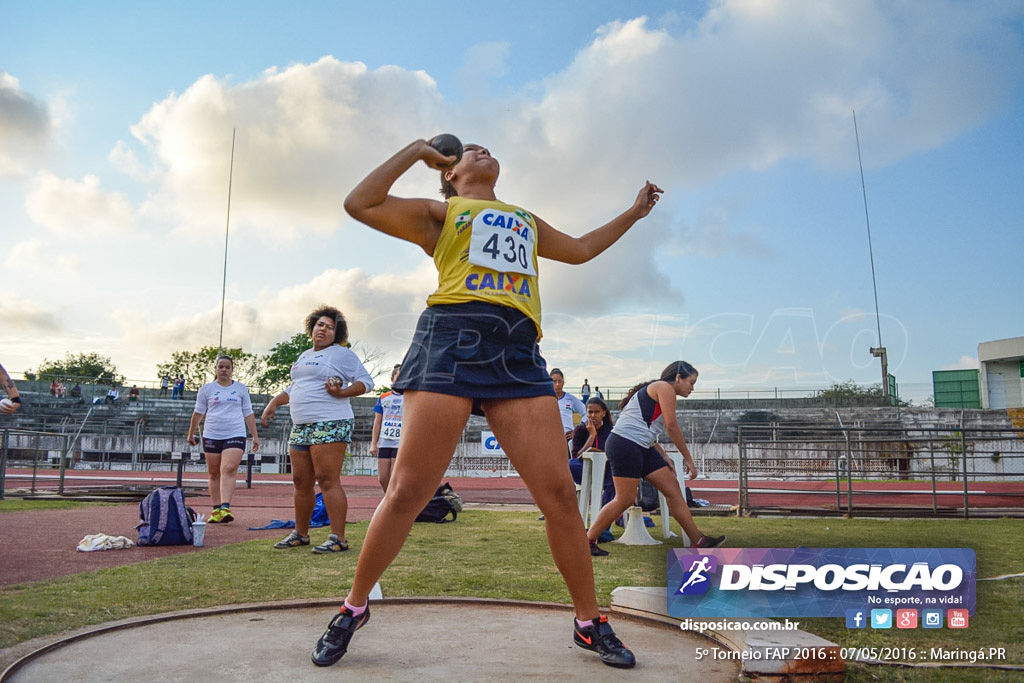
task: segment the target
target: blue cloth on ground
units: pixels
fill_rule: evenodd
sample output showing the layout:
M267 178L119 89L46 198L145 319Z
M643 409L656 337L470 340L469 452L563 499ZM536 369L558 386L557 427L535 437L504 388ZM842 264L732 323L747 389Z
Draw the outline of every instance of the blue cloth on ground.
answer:
M317 493L314 507L309 526L311 528L319 528L330 524L329 518L322 497L322 493ZM291 529L295 527L295 520L283 520L273 519L268 525L261 527L249 527L249 530L286 529Z

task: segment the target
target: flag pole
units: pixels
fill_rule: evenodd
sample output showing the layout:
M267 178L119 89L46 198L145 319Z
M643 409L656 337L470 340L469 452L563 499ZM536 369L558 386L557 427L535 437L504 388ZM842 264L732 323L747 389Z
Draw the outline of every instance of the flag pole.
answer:
M227 217L225 231L224 256L222 287L222 302L220 324L220 331L218 343L218 352L223 352L223 338L226 290L226 281L229 231L231 195L233 175L233 159L235 147L235 130L233 127L232 136L232 141L229 172L229 182L227 204Z

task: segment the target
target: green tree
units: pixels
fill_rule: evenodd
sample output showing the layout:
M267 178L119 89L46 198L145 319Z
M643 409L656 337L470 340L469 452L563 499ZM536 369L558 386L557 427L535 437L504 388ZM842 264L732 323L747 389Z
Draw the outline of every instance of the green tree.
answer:
M170 360L157 365L157 376L169 375L173 379L179 376L184 377L187 388L194 390L215 379L215 360L221 354L231 356L234 362L233 378L249 387L259 392L259 380L264 370L264 359L240 348L223 349L209 345L194 351L177 351L173 353Z
M833 402L842 402L849 399L870 398L881 398L882 394L881 383L865 387L857 384L852 379L845 382L839 383L835 383L829 388L818 392L816 396Z
M840 404L847 403L855 403L860 399L874 399L882 406L883 394L881 382L866 386L862 386L851 380L847 381L833 384L830 388L817 392L816 397L827 400L832 403ZM898 404L904 406L910 405L906 401L898 400Z
M75 354L67 353L63 360L53 361L45 359L36 371L40 381L48 381L54 379L72 380L84 383L92 383L108 386L119 386L123 384L125 377L120 374L110 358L93 353L85 353Z

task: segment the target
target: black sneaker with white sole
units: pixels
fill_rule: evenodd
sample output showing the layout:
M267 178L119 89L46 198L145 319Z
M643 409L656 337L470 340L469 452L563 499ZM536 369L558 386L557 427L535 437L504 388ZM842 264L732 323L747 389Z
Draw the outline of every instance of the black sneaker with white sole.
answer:
M632 668L636 663L635 656L629 649L625 647L615 634L606 617L602 616L589 627L580 627L574 619L573 639L576 645L582 648L597 652L604 664L619 668Z
M369 621L370 613L368 606L364 612L357 617L353 616L343 605L340 612L333 618L324 634L320 637L311 655L312 662L318 666L329 666L334 664L344 656L354 632L363 626Z
M693 547L700 548L716 548L724 545L727 536L714 537L710 537L702 534L696 545Z

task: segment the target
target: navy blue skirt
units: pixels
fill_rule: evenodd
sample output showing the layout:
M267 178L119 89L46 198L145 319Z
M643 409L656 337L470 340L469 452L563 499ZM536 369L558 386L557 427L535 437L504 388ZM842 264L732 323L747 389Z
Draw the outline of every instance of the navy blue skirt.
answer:
M441 304L428 307L419 318L412 342L393 387L399 391L426 391L474 399L474 414L481 414L479 402L491 399L523 398L541 396L555 396L553 384L539 350L537 327L531 319L519 311L510 307L484 302L471 302L458 304Z

